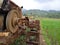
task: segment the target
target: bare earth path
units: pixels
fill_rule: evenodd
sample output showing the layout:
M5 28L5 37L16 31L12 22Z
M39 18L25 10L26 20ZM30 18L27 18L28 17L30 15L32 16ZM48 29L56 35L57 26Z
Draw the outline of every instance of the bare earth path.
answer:
M47 45L44 39L42 32L42 30L40 30L40 45Z

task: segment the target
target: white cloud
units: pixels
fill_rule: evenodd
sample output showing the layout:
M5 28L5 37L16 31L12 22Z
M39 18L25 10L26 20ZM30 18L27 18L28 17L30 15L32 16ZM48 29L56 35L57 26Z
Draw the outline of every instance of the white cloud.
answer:
M14 2L18 5L21 6L22 4L24 8L27 9L36 9L47 10L51 10L49 9L54 10L60 10L60 0L54 0L43 3L36 2L35 0L11 0Z
M60 6L58 5L60 5L60 1L58 0L53 0L52 2L44 3L42 7L42 9L48 10L52 9L50 10L60 10ZM43 6L44 6L44 7L43 8Z
M60 0L54 0L52 1L43 3L39 3L38 9L45 10L60 10Z
M38 3L33 0L23 0L23 7L26 9L36 9L38 4Z

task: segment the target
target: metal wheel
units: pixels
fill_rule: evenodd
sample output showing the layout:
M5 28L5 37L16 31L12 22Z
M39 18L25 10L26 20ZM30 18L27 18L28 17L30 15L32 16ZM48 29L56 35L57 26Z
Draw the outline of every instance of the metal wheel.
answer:
M7 30L8 30L13 33L15 33L18 29L17 20L19 17L20 16L17 10L11 10L8 14L6 20L6 26Z

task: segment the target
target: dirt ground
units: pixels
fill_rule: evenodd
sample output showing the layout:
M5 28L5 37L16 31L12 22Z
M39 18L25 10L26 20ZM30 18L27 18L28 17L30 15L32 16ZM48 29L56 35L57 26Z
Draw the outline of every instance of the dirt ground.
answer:
M40 45L47 45L44 39L42 32L42 30L40 30Z

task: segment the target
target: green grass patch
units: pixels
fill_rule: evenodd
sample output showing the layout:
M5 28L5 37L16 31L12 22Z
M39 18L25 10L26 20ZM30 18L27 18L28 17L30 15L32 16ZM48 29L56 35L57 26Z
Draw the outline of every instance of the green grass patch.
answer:
M54 19L44 18L40 19L39 17L41 23L41 27L46 41L47 45L51 45L51 44L55 45L55 42L56 44L58 40L58 45L60 45L60 19Z

